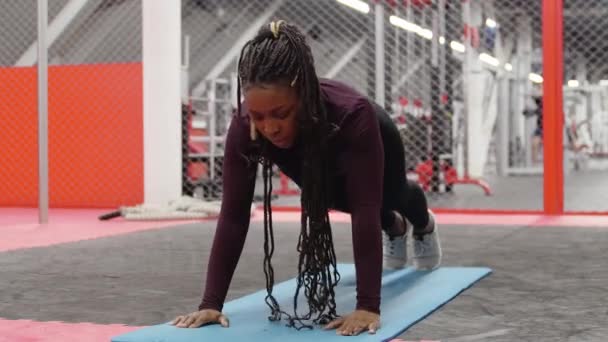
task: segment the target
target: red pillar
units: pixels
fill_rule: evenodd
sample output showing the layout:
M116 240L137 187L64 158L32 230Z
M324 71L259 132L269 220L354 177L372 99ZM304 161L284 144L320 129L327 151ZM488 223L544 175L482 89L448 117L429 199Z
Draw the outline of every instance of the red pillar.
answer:
M543 44L543 125L544 165L544 212L549 215L558 215L563 213L564 209L563 155L563 23L563 0L543 0L542 10Z

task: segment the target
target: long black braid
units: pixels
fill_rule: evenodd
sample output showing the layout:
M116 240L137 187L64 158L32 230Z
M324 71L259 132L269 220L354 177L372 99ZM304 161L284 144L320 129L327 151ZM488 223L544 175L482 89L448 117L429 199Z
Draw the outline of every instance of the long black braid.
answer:
M259 153L257 157L262 163L264 184L264 268L267 291L266 302L271 310L270 320L280 320L283 315L287 317L288 325L298 329L313 327L303 321L312 319L314 324L325 324L337 317L334 289L339 281L340 276L336 268L336 258L328 212L331 197L329 179L329 162L326 144L331 132L332 126L328 121L325 107L322 101L319 83L314 66L314 61L311 51L302 33L294 26L280 21L263 26L254 38L245 44L241 52L238 68L239 75L238 98L241 99L241 87L258 84L282 83L295 87L301 102L298 118L302 152L301 231L297 246L299 257L297 285L294 297L294 315L292 316L281 310L278 303L272 294L274 283L274 272L271 261L274 250L271 204L272 182L272 162L265 156L264 149L270 143L261 137L256 138L252 130L253 144L257 144ZM298 299L303 287L309 310L307 314L300 316L297 309ZM241 114L241 107L239 102L239 114Z

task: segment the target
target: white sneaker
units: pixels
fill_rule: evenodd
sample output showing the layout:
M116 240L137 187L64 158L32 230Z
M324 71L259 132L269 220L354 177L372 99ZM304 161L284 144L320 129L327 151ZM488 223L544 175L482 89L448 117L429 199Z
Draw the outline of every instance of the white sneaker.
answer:
M429 214L432 218L434 222L434 228L432 233L426 234L420 239L414 235L412 239L414 253L413 258L413 265L416 270L432 270L436 268L440 265L442 257L442 253L437 224L433 213L429 210Z
M405 226L405 232L403 235L390 238L387 233L383 231L383 268L392 270L405 268L407 261L407 236L410 230L409 222L403 218ZM396 220L402 217L398 214L396 214Z

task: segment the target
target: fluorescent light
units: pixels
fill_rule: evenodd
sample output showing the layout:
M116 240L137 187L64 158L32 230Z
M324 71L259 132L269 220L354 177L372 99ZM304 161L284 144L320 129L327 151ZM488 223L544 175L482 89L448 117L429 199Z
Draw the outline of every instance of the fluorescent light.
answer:
M485 23L486 23L486 26L490 28L496 28L497 26L497 22L494 20L490 18L488 18Z
M465 46L461 43L456 41L452 41L450 44L450 47L454 50L458 52L464 53L465 51Z
M365 14L368 14L370 10L370 6L365 2L360 0L336 0L340 3L356 10Z
M569 80L567 83L568 87L574 88L579 87L580 84L578 80Z
M608 80L600 80L599 83L600 86L608 86Z
M429 40L433 38L433 34L432 30L417 25L397 16L390 16L389 21L392 25L414 33L420 36Z
M543 83L543 77L541 75L534 73L530 73L529 76L529 80L535 83Z
M439 43L442 45L444 45L446 41L445 37L441 36L440 38L439 36Z
M389 22L393 25L408 31L416 33L419 33L422 29L421 27L397 16L393 15L389 17Z
M430 40L433 38L433 34L432 30L421 28L419 32L416 33L421 36L426 39Z
M513 70L513 66L510 63L506 63L504 67L506 69L504 70L511 71Z
M485 53L481 53L479 56L479 58L481 61L493 66L497 67L501 63L496 58L490 55Z

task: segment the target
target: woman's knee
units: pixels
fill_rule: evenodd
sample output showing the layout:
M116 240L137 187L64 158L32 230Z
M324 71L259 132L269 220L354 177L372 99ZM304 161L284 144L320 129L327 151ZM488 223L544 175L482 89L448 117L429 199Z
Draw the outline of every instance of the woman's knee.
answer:
M409 196L412 200L418 200L423 199L426 203L426 197L424 191L418 182L408 179L407 184Z

